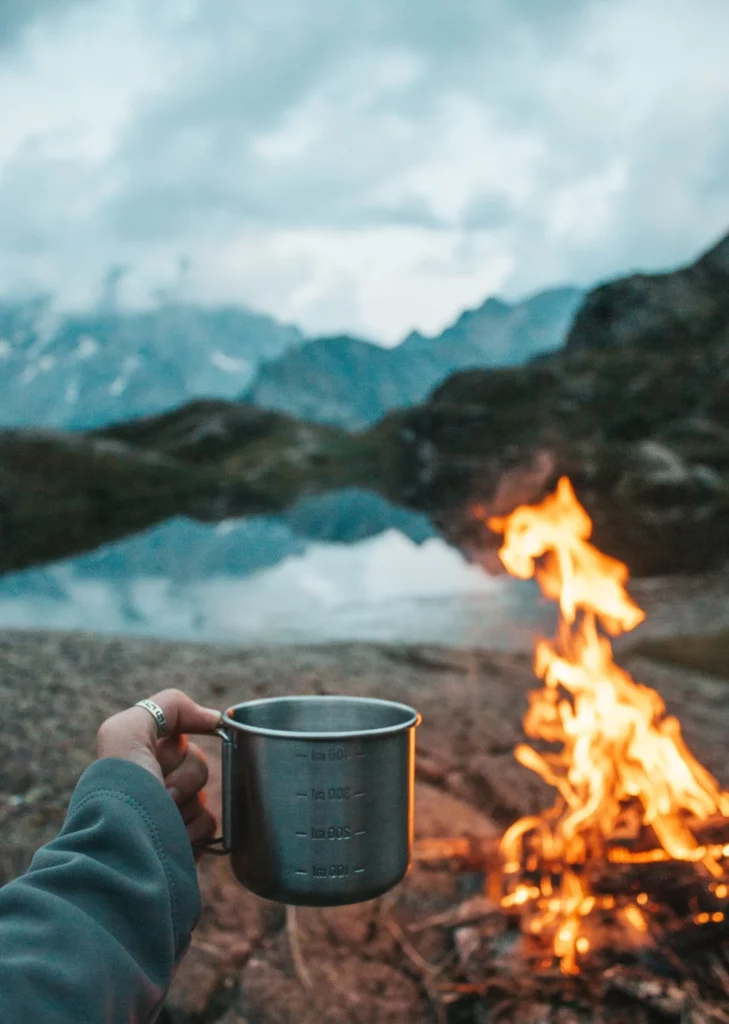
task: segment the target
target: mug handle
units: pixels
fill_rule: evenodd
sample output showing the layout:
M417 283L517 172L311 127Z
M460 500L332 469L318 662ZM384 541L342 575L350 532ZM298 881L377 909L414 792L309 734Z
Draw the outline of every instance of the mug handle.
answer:
M230 844L232 840L232 801L230 789L232 782L232 756L234 747L230 734L223 728L219 728L214 731L223 741L221 754L222 770L222 834L212 839L193 843L192 847L196 852L207 853L219 856L227 856L231 851Z

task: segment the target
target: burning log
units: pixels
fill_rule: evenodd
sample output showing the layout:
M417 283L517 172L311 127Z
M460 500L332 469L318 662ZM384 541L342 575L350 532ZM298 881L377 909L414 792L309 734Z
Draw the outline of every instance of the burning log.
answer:
M447 863L452 870L463 872L487 872L490 866L497 864L500 872L502 838L474 836L428 837L417 840L414 846L413 860L422 865L439 866ZM673 863L666 851L655 846L643 843L643 848L639 850L640 841L635 837L607 840L606 847L606 859L609 864L644 864ZM687 821L687 827L696 837L700 845L708 844L713 856L729 858L729 818L715 816L705 821Z

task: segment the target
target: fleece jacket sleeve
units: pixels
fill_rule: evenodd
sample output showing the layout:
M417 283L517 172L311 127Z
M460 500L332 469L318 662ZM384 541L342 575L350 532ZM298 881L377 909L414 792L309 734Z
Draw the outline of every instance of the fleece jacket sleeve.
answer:
M60 835L35 853L28 872L0 889L0 1021L4 1024L28 1024L29 1020L49 1024L151 1024L156 1018L200 912L200 897L193 853L179 810L158 780L141 767L121 759L106 758L93 763L78 780Z

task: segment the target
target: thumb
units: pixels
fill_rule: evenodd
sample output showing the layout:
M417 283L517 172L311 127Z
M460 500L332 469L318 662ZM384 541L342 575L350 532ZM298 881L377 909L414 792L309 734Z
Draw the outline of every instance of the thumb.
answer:
M165 716L169 735L186 734L202 734L211 732L219 726L222 716L220 711L199 705L183 692L176 689L165 689L149 698L160 706ZM151 735L157 739L157 728L153 717L145 711Z
M99 757L117 757L133 761L146 768L162 782L163 777L157 754L157 724L155 718L143 707L134 706L107 719L100 728L97 737L97 751ZM195 734L211 733L219 726L222 716L220 711L199 705L180 690L168 689L157 693L151 698L162 710L167 726L167 736L173 737L188 733Z

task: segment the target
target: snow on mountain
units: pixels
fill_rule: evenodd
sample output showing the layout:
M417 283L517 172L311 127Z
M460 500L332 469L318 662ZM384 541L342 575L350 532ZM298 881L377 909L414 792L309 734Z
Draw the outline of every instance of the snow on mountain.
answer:
M138 416L158 413L198 397L234 398L249 383L260 360L274 358L303 342L304 336L297 328L280 324L272 318L237 308L208 309L187 305L165 305L146 312L100 311L54 318L49 301L41 298L22 301L0 301L0 426L52 426L87 429Z

